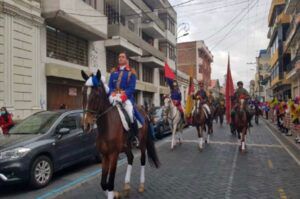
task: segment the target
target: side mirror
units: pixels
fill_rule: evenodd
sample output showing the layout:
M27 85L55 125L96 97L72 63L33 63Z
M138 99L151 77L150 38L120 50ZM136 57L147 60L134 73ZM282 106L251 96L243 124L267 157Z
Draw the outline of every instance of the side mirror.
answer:
M60 135L65 135L69 133L70 131L70 129L68 128L60 128L58 132L56 133Z

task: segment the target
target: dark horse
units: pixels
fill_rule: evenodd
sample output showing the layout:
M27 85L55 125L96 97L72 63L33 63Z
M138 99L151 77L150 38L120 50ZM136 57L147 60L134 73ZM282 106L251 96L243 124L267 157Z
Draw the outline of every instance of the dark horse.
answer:
M123 127L122 122L117 107L110 104L108 96L106 92L104 83L101 79L101 72L98 70L96 75L88 76L85 72L81 71L82 76L85 81L90 82L94 79L98 80L99 84L96 86L89 86L85 85L83 89L83 105L84 113L83 122L84 132L90 132L96 122L97 126L98 132L96 143L98 150L102 157L102 171L101 186L103 190L107 192L108 199L119 198L119 193L114 191L114 183L119 153L126 152L128 163L124 188L125 194L128 195L130 191L130 179L133 161L134 157L132 151L130 142L128 138L128 133ZM139 142L139 147L141 151L141 174L139 192L144 192L145 172L146 155L145 154L146 150L151 165L158 168L160 164L151 135L149 124L150 123L146 120L142 128L141 127L138 134ZM146 113L142 110L139 110L145 117Z
M233 116L233 120L235 131L238 133L238 137L241 143L240 142L240 147L241 151L245 151L245 138L249 127L246 110L247 103L245 98L241 97L238 102L238 107L236 107L235 111L235 115Z
M222 124L223 126L224 117L226 110L224 104L220 103L219 102L215 109L214 115L214 119L218 122L219 120L221 126Z
M201 151L203 148L203 137L205 137L205 142L208 143L209 143L209 137L212 132L212 121L208 121L211 119L209 117L208 119L207 111L201 102L201 100L197 99L195 105L196 106L193 113L192 118L193 122L193 126L195 126L197 130L198 136L198 142L199 150ZM208 134L207 135L203 135L207 132L205 131L208 130Z

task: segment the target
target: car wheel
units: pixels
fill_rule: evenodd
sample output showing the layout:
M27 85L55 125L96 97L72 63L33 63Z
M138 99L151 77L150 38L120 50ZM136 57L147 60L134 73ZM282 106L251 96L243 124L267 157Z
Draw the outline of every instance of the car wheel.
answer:
M33 188L41 188L47 185L50 181L52 177L53 173L53 167L52 162L50 158L46 156L38 156L34 161L31 167L30 179L30 183Z

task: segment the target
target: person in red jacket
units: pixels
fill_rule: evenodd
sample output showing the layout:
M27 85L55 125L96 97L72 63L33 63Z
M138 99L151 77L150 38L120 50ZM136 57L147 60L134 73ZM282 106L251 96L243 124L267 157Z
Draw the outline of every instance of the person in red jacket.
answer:
M3 134L8 134L9 129L14 125L12 119L12 115L9 113L8 112L6 108L4 107L2 107L0 111L0 127L2 130Z

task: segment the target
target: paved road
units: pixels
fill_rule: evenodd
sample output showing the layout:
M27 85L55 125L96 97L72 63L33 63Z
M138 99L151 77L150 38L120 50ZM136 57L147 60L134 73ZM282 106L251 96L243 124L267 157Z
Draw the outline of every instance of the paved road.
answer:
M255 125L247 139L248 148L248 153L242 154L239 152L236 138L231 136L227 127L221 127L215 124L215 132L212 138L212 142L201 152L197 149L195 128L190 128L184 131L184 143L180 146L176 147L173 153L170 149L169 137L157 143L157 147L160 159L162 163L162 167L157 170L147 166L146 169L146 191L142 195L137 192L139 177L139 160L137 157L134 164L131 184L132 188L131 198L147 198L151 199L180 198L189 198L193 199L208 198L231 198L235 199L246 198L292 198L296 199L300 198L300 171L299 158L295 154L293 158L278 140L264 123L256 127ZM91 169L87 172L78 174L78 178L68 181L57 186L49 186L48 191L37 195L40 199L44 198L73 199L75 198L98 199L106 198L100 187L100 172L94 173ZM126 161L120 161L116 178L116 186L117 190L121 190L123 186L123 182L126 169Z

